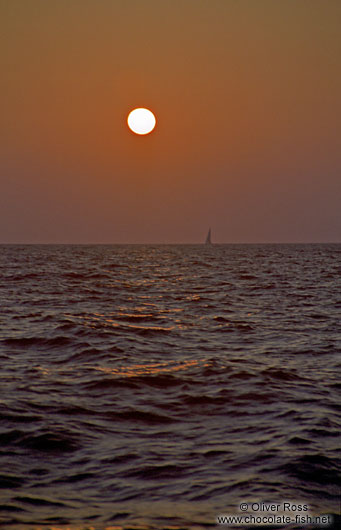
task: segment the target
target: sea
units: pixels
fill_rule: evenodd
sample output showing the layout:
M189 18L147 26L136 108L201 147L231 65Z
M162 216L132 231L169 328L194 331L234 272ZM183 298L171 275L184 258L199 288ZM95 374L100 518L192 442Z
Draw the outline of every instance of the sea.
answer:
M264 523L264 528L325 528L324 523L335 529L340 499L340 458L341 244L217 244L209 245L0 245L0 527L10 530L205 529L253 528ZM277 526L262 517L281 514L290 517ZM250 517L228 523L224 517ZM299 519L308 515L319 519Z

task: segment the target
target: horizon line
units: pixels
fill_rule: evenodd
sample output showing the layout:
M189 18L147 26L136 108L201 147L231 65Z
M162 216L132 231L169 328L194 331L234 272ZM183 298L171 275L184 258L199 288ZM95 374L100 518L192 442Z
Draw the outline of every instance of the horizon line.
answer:
M186 245L190 246L197 245L208 247L204 242L163 242L124 242L126 243L118 242L0 242L0 246L9 245L85 245L136 245L168 245L166 246L175 245ZM271 245L275 244L280 245L310 245L317 244L315 245L328 244L341 244L341 241L332 240L330 241L277 241L241 242L214 242L208 246L221 245Z

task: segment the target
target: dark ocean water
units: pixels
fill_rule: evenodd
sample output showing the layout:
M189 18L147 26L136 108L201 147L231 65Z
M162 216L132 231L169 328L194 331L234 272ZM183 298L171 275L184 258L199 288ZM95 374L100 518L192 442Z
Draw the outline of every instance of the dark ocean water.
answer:
M0 246L1 300L0 364L1 368L0 409L0 522L7 529L66 528L215 528L217 515L237 513L240 502L298 502L307 504L312 514L337 514L339 510L338 454L341 332L340 327L341 302L340 298L341 244L307 245L39 246Z

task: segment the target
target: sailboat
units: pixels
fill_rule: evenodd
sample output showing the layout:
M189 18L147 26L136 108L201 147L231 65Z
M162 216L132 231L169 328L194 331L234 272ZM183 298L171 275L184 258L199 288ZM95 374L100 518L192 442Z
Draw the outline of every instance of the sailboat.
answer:
M210 227L206 238L205 244L208 245L212 244L211 237L211 229Z

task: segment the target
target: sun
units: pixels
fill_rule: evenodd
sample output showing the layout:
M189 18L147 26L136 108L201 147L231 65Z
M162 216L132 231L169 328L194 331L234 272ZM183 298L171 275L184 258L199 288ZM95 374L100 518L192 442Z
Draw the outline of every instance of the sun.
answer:
M143 108L136 108L130 112L128 116L127 121L129 128L136 134L140 135L144 135L148 134L154 130L156 123L156 119L153 113L149 109Z

